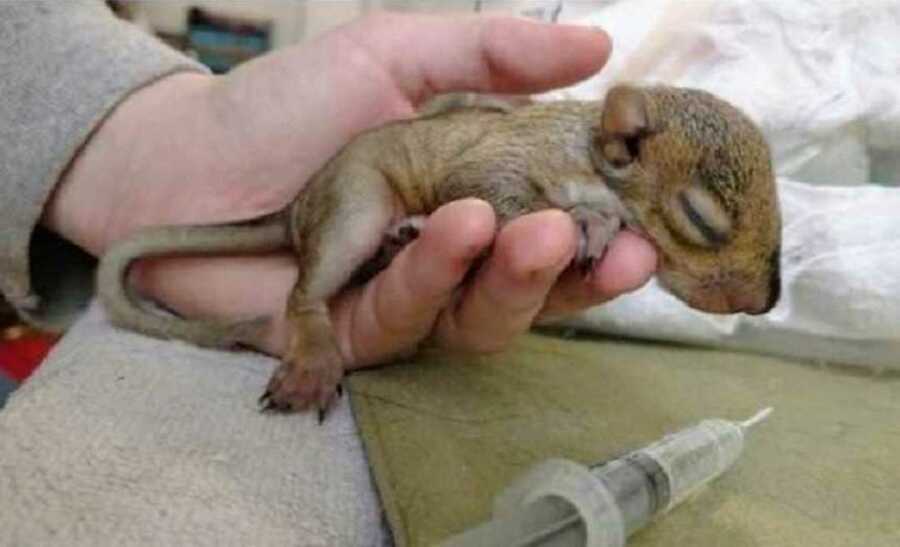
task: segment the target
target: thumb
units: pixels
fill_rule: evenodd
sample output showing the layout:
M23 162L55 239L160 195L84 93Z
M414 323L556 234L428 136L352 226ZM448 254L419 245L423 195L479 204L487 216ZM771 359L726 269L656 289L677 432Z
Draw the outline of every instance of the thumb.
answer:
M382 14L363 19L345 28L346 34L380 64L401 92L414 104L420 103L436 93L451 91L474 91L504 93L534 93L574 83L596 73L607 62L611 49L611 40L604 31L591 27L551 24L510 17L489 17L477 16L455 17L418 15Z

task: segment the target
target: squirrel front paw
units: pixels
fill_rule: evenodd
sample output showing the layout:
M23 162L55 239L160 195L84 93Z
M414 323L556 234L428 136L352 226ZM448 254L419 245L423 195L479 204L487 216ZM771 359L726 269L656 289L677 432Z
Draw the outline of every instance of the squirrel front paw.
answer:
M570 213L575 221L579 229L579 241L577 250L573 261L576 267L586 276L590 275L594 267L602 258L609 243L621 227L621 220L619 216L597 211L580 205L571 209Z

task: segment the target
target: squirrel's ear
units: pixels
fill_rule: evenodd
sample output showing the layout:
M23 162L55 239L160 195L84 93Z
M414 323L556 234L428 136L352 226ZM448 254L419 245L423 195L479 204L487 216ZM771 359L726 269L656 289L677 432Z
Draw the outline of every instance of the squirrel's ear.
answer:
M645 92L631 85L621 84L610 89L606 96L600 121L594 128L594 144L596 151L607 161L615 167L624 167L639 157L640 139L654 132L647 106L647 98Z
M637 136L649 129L649 122L644 93L639 89L631 85L621 84L614 87L608 92L604 103L600 131L607 136L625 137L632 136Z

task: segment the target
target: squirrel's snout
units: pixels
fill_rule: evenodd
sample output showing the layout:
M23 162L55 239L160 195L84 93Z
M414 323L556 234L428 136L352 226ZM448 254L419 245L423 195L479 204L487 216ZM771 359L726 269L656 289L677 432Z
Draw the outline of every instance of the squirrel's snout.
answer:
M777 301L777 296L773 299L771 294L755 294L751 292L747 292L739 295L734 295L729 298L730 305L732 312L742 312L751 315L760 315L766 313L772 309Z
M754 284L735 280L701 288L696 286L689 291L690 297L686 299L690 306L709 313L722 314L744 313L750 315L759 315L769 312L777 303L780 297L780 276L776 270L764 285Z

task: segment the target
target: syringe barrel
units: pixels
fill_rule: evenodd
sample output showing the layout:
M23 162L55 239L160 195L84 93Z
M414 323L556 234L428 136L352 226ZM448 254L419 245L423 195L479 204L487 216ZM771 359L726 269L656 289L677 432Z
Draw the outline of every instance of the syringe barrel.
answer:
M592 468L591 473L600 480L614 500L621 514L626 537L645 526L655 514L667 507L670 497L670 487L668 478L660 465L653 459L637 451L620 458Z
M653 517L672 508L705 484L721 474L735 463L743 447L743 429L737 424L723 420L704 420L696 425L665 437L659 441L617 459L592 468L591 473L601 480L619 508L627 536L646 525Z
M707 483L720 475L735 463L743 449L744 440L743 429L738 423L717 419L709 419L701 422L697 425L667 436L661 440L635 452L650 458L660 466L668 479L669 489L669 499L665 506L658 508L662 513L675 506Z

